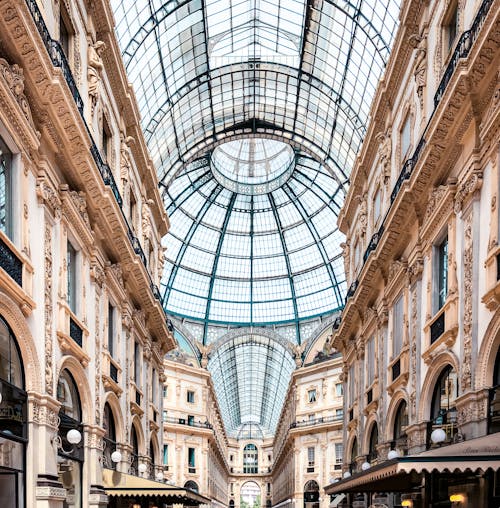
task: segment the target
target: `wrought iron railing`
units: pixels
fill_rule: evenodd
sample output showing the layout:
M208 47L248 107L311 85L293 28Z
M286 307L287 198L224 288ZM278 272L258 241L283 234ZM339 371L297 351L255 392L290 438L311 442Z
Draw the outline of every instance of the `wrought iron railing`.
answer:
M500 385L489 389L488 421L488 434L500 432Z
M133 475L138 476L139 472L138 468L139 464L139 455L135 453L131 453L129 459L129 474Z
M199 421L196 421L184 418L179 418L167 417L162 419L166 423L183 425L200 428L213 429L213 426L207 421L203 422Z
M430 344L434 343L445 331L445 312L443 311L431 325L430 328Z
M83 331L79 324L74 321L70 316L70 336L76 344L77 344L81 347L83 347Z
M467 57L477 37L492 4L494 0L484 0L480 7L472 25L470 29L462 33L441 80L434 97L434 107L436 108L441 100L450 81L455 72L457 66L460 59Z
M343 419L343 415L330 415L332 416L320 417L316 418L307 420L299 421L295 421L290 424L289 428L291 429L295 428L299 428L329 423L341 422Z
M6 272L18 285L22 287L22 275L23 263L4 241L0 237L0 268L4 269Z
M118 383L118 370L116 366L112 363L110 361L110 378L116 383Z
M427 449L438 446L448 445L460 439L457 423L457 412L455 408L452 408L448 410L442 409L437 417L427 423L426 444ZM445 440L439 443L433 443L431 438L432 432L437 429L442 429L445 433Z
M363 256L363 262L366 263L366 261L371 253L371 252L375 251L377 247L384 230L384 228L382 224L377 232L373 235L367 248Z
M108 438L104 437L103 440L102 463L103 467L109 469L116 469L117 463L113 462L111 458L112 453L116 450L117 444L116 442Z

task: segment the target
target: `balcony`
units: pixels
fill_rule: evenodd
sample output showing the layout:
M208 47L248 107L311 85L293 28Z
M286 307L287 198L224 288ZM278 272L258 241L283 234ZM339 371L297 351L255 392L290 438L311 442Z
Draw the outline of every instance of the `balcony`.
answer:
M488 434L500 432L500 386L496 386L489 390L489 398L488 421Z
M295 421L290 424L289 429L301 428L306 427L324 424L331 423L341 423L343 420L343 415L338 415L332 416L320 417L308 420L299 421Z
M5 241L0 237L0 266L18 285L22 287L22 277L23 263Z
M434 343L445 331L445 312L442 312L437 318L430 326L430 344Z
M176 418L171 417L167 417L163 419L163 423L170 424L183 425L187 426L212 430L213 426L207 421L203 422L199 421L194 421L194 419Z

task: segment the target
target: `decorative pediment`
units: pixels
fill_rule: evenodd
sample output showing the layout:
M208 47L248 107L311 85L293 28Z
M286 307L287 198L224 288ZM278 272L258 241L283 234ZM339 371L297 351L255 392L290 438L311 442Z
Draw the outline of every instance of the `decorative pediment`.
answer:
M16 64L10 65L4 58L0 58L0 75L10 90L25 117L31 126L36 130L30 106L24 91L24 73L22 68Z

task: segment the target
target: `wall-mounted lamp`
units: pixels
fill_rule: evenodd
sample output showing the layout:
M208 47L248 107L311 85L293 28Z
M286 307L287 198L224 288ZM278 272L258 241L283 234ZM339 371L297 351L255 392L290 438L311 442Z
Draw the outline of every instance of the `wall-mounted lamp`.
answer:
M406 507L413 507L413 501L411 500L406 499L401 502L401 506Z
M52 438L51 443L57 447L57 449L67 454L71 454L74 450L74 446L78 445L82 439L82 435L80 431L76 429L70 429L66 435L66 439L73 447L69 450L64 449L61 437L58 433Z
M392 460L396 458L400 457L400 455L399 451L395 450L390 450L387 456L388 460Z
M139 473L145 473L147 470L147 465L145 463L141 463L138 465L138 469Z
M350 471L345 471L343 475L344 478L349 478L351 475Z
M449 500L450 498L450 502L455 503L463 503L465 500L465 496L462 494L451 494Z
M430 438L432 442L432 443L437 444L443 443L446 439L446 432L441 428L437 428L432 431Z
M371 468L371 464L369 462L365 462L361 465L361 469L364 471L365 471Z
M164 479L164 475L162 471L159 471L156 475L156 480L158 481L162 481Z
M111 454L111 458L112 462L117 463L121 462L122 458L122 455L120 451L116 450Z

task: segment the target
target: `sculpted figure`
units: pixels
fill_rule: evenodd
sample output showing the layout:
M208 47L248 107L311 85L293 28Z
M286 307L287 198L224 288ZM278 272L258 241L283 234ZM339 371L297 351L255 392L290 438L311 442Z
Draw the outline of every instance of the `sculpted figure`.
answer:
M91 101L92 111L93 112L98 101L99 97L99 91L102 71L103 69L103 64L101 54L105 48L105 44L102 40L88 46L88 72L87 70L88 88L89 96Z

